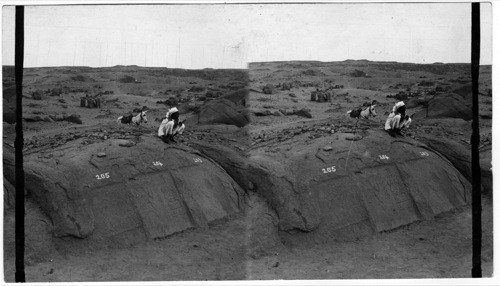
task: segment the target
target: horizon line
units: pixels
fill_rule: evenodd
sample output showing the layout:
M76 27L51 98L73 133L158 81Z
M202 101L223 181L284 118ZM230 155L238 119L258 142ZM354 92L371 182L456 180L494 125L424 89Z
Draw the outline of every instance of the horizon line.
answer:
M344 59L346 60L333 61L311 60L292 60L262 61L258 61L248 62L247 66L251 64L272 63L302 62L334 63L351 62L360 62L383 63L410 64L419 65L470 65L470 62L444 62L422 63L410 62L388 61L380 61L364 59ZM73 66L69 65L49 66L25 66L22 68L57 68L68 67L91 68L96 68L94 69L102 68L125 67L155 68L177 69L194 70L203 70L207 69L220 70L244 70L249 68L239 68L235 67L229 68L219 68L211 67L197 68L175 67L151 66L142 66L134 64L128 65L118 64L111 66L102 66L98 67L92 66ZM2 67L15 66L12 64L3 64ZM490 62L489 64L480 64L480 66L493 66Z

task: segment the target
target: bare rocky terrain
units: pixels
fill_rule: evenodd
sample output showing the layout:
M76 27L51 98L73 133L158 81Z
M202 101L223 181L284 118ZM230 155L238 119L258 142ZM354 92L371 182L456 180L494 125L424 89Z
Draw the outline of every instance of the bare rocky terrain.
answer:
M470 168L471 101L470 68L465 64L432 64L426 65L348 60L343 62L287 62L251 63L248 70L187 70L121 66L106 68L69 67L24 69L23 94L27 207L27 241L26 267L27 281L131 281L186 280L423 278L469 277L471 261ZM3 67L4 269L6 281L14 281L14 204L13 147L15 132L13 67ZM492 275L493 243L492 223L491 122L492 115L491 66L482 66L480 75L481 159L484 201L483 224L483 267L485 276ZM165 144L155 136L161 120L169 106L177 106L186 122L186 132L178 138L178 144ZM415 113L413 123L403 136L391 137L383 130L383 124L394 103L404 99L410 114ZM136 126L115 123L119 116L144 108L148 109L148 123ZM345 112L376 100L376 116L367 120L350 118ZM98 108L81 107L81 100L87 95L101 100Z

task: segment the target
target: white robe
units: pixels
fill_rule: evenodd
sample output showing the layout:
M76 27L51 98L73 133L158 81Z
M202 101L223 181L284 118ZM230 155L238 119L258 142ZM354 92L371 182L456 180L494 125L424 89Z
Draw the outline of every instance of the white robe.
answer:
M401 115L399 114L396 115L394 112L391 112L388 117L385 123L385 130L399 130L403 128L409 128L410 125L412 121L412 120L409 116L407 120L403 119L401 122Z
M391 112L387 118L386 122L385 123L385 130L393 130L400 129L401 127L400 123L401 119L401 115L399 114L396 115L395 112Z
M181 127L180 124L174 129L173 127L174 125L174 121L172 120L164 119L160 125L158 132L158 136L160 137L164 135L174 134L179 133L177 134L182 134L185 128L185 123L184 125L183 123Z

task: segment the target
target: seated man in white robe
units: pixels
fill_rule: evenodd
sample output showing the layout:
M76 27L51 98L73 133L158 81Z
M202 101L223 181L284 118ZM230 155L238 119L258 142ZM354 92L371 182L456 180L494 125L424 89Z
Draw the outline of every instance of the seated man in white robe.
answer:
M176 142L174 138L177 134L182 134L185 128L185 124L183 122L179 122L179 114L178 109L174 107L167 112L166 117L161 123L158 131L158 135L165 143Z
M396 103L392 111L389 115L385 123L384 130L388 131L391 136L395 136L395 134L401 134L401 130L410 126L412 119L410 115L410 117L406 115L406 107L403 101L399 101L401 102Z

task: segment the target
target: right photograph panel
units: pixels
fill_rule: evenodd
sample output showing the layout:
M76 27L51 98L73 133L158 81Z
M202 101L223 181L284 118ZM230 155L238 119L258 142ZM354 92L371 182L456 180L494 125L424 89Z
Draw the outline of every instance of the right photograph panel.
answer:
M472 81L471 74L471 3L397 3L359 4L314 4L260 5L250 16L252 23L248 49L250 82L248 106L251 119L249 159L268 171L267 187L256 188L268 201L278 215L281 241L301 251L303 265L311 263L307 258L315 249L314 259L342 265L344 272L334 267L336 274L316 273L318 278L412 278L469 277L472 251L471 188ZM481 3L481 54L479 84L480 163L483 204L483 276L491 276L493 255L492 172L492 125L491 4ZM302 279L312 277L291 273L285 277L268 273L268 278ZM354 264L363 266L364 271L355 271Z

